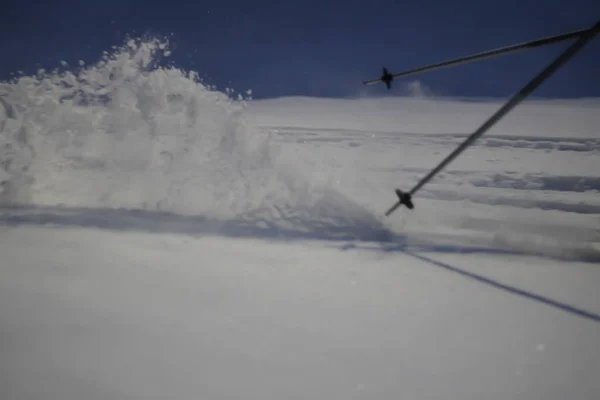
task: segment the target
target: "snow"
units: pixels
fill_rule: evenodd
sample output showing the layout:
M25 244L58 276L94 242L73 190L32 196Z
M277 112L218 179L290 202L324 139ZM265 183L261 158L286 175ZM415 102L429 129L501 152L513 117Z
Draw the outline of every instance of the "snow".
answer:
M3 264L0 297L3 333L2 389L4 398L241 398L388 398L395 395L410 398L594 398L600 389L597 378L599 323L446 272L400 251L347 249L322 241L306 243L271 243L254 239L234 239L94 230L17 227L2 236ZM565 265L520 256L454 256L455 264L485 273L504 275L505 280L600 312L597 290L598 270L582 263ZM581 282L546 283L565 276L580 276Z
M344 99L286 98L238 102L202 85L192 75L174 68L150 68L157 52L169 51L161 42L132 42L95 66L0 84L0 331L0 397L8 399L298 398L587 399L599 397L600 339L600 210L598 168L600 145L598 99L530 100L509 115L414 197L415 210L402 209L387 218L382 213L395 201L393 188L409 189L501 104L498 100L399 97Z

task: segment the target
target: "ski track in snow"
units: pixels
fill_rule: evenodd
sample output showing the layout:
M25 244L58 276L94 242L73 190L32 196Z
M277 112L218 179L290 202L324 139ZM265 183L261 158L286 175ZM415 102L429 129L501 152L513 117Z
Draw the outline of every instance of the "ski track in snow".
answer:
M506 138L488 137L479 140L463 154L468 160L477 155L477 160L490 165L482 171L480 162L471 170L461 170L454 168L452 164L445 170L441 172L433 182L450 186L461 186L461 191L467 186L515 190L528 190L532 194L538 194L542 192L587 192L593 195L600 192L600 178L597 174L581 175L558 175L545 173L534 162L544 160L543 167L552 166L552 162L563 157L578 157L577 163L561 163L560 168L571 165L574 169L585 163L595 166L600 155L600 139L528 138L522 137ZM314 143L334 145L343 148L374 147L373 153L380 150L379 146L393 145L398 152L398 165L389 167L373 167L369 169L389 173L406 173L420 177L426 175L431 167L414 167L403 164L403 156L414 148L426 147L430 153L440 159L460 144L467 136L397 133L374 133L355 131L350 134L344 131L283 128L269 128L285 142L292 142L308 146ZM527 168L528 163L540 172L527 172L523 167ZM514 160L522 161L518 163L510 162ZM568 152L581 152L574 155ZM494 151L497 147L502 149ZM575 195L576 200L581 199Z
M453 229L453 235L468 242L485 243L489 246L555 256L561 254L560 248L564 246L566 255L591 261L600 261L600 179L597 174L600 151L600 139L586 137L560 137L555 134L547 137L535 136L488 136L479 140L427 185L415 196L416 212L425 208L419 219L428 229L412 225L415 234L427 229L431 240L440 239L445 228ZM364 186L362 202L377 203L382 211L387 205L377 199L386 198L392 203L391 189L395 187L407 190L424 176L462 141L467 135L399 132L371 132L354 129L323 129L268 125L262 129L276 136L278 140L306 158L328 159L327 166L336 171L334 180L343 191L345 185ZM401 210L393 219L406 220L400 229L410 237L411 233L411 212ZM343 159L352 165L352 172L344 171ZM427 219L427 211L435 215L431 219ZM360 193L360 189L355 189L352 194ZM353 174L360 174L359 182Z

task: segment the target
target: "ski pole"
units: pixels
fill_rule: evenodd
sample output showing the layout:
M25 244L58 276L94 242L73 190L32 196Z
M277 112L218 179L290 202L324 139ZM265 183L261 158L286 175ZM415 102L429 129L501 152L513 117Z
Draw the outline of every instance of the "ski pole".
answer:
M399 199L391 208L386 211L385 215L388 216L404 203L409 209L413 209L412 196L423 186L427 183L469 146L528 96L565 63L583 48L600 30L600 20L595 25L587 30L580 36L578 40L569 47L562 53L549 65L530 81L482 125L420 181L410 192L403 192L396 188L396 193Z
M394 78L407 76L433 70L450 67L457 65L504 55L524 50L528 50L576 38L590 31L590 28L580 30L571 32L521 43L492 50L482 52L471 55L408 70L392 74L385 68L382 76L376 79L365 81L362 84L369 85L381 82L385 82L389 89Z

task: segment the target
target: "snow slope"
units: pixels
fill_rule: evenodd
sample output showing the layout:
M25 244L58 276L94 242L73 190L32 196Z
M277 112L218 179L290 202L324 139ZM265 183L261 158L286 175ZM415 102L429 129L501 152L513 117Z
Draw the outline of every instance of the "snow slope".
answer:
M3 398L51 399L268 398L387 398L478 399L483 398L592 399L600 392L598 378L600 324L596 321L453 274L401 251L385 251L377 248L351 249L329 242L271 243L255 239L235 239L95 230L18 227L2 233L1 248L3 256L0 285L0 312L3 350L0 384ZM428 254L518 286L600 314L597 284L600 274L596 265L561 263L520 257Z
M415 211L400 209L390 218L381 215L394 201L393 188L408 189L499 106L498 101L424 98L332 99L286 98L261 101L237 101L200 83L194 73L154 65L165 47L159 42L131 42L94 66L63 72L52 72L0 84L0 344L0 398L13 399L291 398L588 399L599 397L600 279L599 117L598 99L529 101L494 128L414 197Z
M599 100L594 99L578 100L536 100L527 103L503 120L465 152L415 196L416 212L396 215L384 223L410 237L465 244L476 244L543 255L598 261L600 237L600 180L598 175L600 148ZM253 102L249 107L247 120L271 133L286 145L284 158L288 160L309 159L309 173L379 215L394 202L393 188L410 189L496 110L501 102L474 102L439 99L394 98L343 100L290 98Z

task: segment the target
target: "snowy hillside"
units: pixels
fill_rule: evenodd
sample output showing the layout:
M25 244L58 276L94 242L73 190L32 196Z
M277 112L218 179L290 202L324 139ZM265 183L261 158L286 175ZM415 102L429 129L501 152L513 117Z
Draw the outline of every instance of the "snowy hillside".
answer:
M1 399L364 399L591 399L599 397L600 279L600 99L526 101L415 196L415 210L400 209L389 218L382 213L395 202L394 188L409 189L502 104L496 100L400 97L345 99L290 98L239 101L202 85L195 75L173 68L153 68L156 54L165 49L158 42L131 43L97 65L62 73L54 72L0 84L0 374Z

